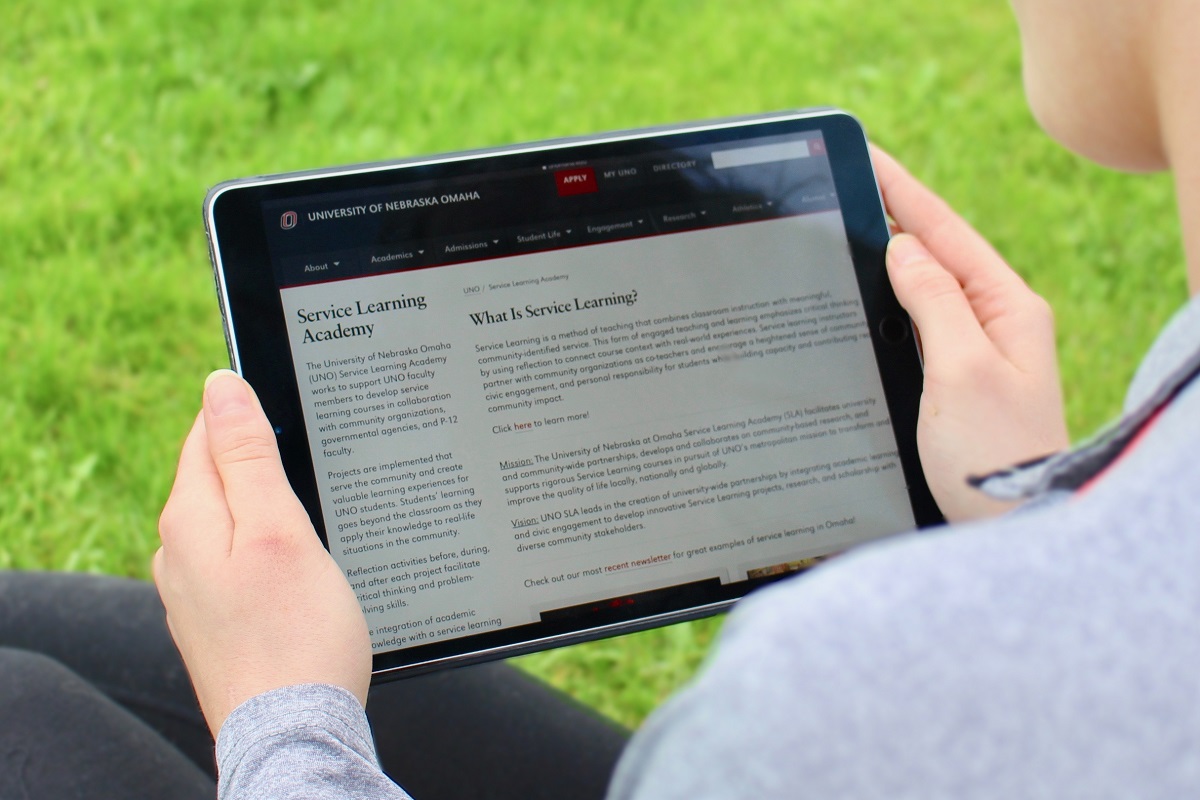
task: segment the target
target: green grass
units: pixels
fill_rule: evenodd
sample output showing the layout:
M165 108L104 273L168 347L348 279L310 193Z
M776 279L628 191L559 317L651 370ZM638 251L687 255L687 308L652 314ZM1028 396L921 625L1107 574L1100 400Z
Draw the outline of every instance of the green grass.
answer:
M822 104L854 110L872 134L965 213L1057 308L1071 429L1084 434L1114 412L1138 356L1185 293L1170 180L1106 174L1059 149L1038 132L1021 99L1016 33L1004 2L962 5L951 14L931 0L718 3L678 0L331 3L129 0L51 3L10 0L0 6L0 476L0 568L55 568L145 576L179 443L196 409L203 375L226 361L198 209L206 187L227 178L641 125ZM634 723L695 668L716 628L710 621L528 657L520 662L623 721Z

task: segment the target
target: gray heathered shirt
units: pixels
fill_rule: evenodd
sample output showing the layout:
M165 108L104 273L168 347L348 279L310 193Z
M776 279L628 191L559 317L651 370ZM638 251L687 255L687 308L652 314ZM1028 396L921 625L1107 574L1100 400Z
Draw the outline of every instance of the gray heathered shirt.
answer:
M986 481L991 492L1032 496L1027 507L997 520L890 538L756 594L738 606L702 676L652 717L629 745L610 787L610 798L888 798L1176 798L1200 795L1200 380L1173 392L1200 353L1200 300L1194 300L1168 327L1144 362L1127 400L1127 421L1075 451ZM295 687L258 697L231 714L218 740L221 798L407 797L377 771L363 712L348 694L328 687ZM1152 412L1166 396L1170 403L1154 418ZM1071 491L1099 472L1083 492Z

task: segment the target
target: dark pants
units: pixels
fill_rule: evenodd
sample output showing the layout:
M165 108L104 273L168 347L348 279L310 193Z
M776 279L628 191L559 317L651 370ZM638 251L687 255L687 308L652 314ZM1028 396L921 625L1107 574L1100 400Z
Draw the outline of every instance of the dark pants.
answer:
M187 675L165 626L162 607L152 586L143 582L85 575L0 572L0 800L52 800L56 798L172 798L212 798L215 794L213 743L197 705ZM563 695L504 664L493 663L395 681L373 688L367 707L384 770L419 800L487 798L600 798L628 733Z

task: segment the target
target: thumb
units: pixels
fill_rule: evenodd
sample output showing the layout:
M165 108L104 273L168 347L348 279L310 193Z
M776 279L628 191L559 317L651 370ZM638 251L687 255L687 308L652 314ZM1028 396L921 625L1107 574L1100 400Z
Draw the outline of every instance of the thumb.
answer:
M209 375L205 383L203 416L211 456L224 487L226 499L235 524L259 520L264 521L278 519L280 510L296 503L282 466L273 429L249 384L237 374L229 370L218 370Z
M954 354L977 347L990 345L958 279L939 263L917 237L902 232L892 238L888 246L886 260L889 277L898 300L911 317L919 332L926 361L944 362Z

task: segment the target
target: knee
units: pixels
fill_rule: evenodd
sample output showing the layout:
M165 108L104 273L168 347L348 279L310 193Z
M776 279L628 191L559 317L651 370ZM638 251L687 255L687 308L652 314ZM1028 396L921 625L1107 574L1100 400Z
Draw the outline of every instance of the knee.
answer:
M81 679L57 661L39 653L18 649L0 647L0 719L11 720L20 709L31 709L36 714L38 709L45 709L53 701L61 702L62 698L77 694L83 683Z
M85 679L51 657L22 649L0 647L0 797L71 797L94 796L131 798L168 797L212 797L213 785L195 765Z
M39 775L62 754L56 743L57 739L77 733L79 721L63 711L90 705L83 696L86 688L82 681L69 670L53 659L38 653L12 648L0 648L0 747L0 755L5 761L0 767L0 797L31 797L27 783L31 775Z

